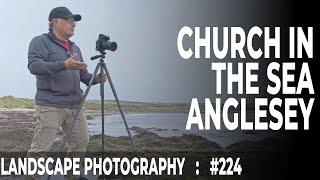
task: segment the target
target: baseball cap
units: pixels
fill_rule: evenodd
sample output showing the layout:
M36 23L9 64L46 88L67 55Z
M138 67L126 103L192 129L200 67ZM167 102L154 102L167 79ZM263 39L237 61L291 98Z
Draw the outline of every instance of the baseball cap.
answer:
M75 22L76 21L80 21L81 19L81 15L79 14L72 14L72 13L68 8L64 7L57 7L53 9L52 9L49 15L48 19L50 22L54 19L60 18L65 19L73 18Z

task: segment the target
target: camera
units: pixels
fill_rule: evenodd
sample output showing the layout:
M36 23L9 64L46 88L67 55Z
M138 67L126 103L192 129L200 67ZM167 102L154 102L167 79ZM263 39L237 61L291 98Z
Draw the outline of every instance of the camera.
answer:
M96 42L96 50L102 53L106 50L115 51L117 48L117 43L112 41L110 41L110 37L102 34L99 34L98 40Z

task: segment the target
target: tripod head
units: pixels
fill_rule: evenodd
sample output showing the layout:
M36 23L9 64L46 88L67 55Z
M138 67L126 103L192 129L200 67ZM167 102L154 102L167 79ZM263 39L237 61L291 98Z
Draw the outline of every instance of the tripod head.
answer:
M99 58L102 59L104 59L106 54L106 52L104 51L98 51L102 54L98 55L96 55L90 58L91 60L95 60Z

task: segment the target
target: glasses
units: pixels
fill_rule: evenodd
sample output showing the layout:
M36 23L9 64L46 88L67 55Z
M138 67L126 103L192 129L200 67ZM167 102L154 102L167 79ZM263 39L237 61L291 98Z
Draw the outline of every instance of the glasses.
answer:
M56 20L62 20L66 21L70 24L75 24L76 26L76 21L72 18L66 18L68 19L63 18L59 18L57 19L53 19Z

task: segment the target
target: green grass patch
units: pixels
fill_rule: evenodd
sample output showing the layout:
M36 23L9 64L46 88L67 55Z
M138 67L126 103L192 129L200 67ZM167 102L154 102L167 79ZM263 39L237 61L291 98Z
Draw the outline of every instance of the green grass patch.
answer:
M188 104L164 103L151 103L139 102L135 102L121 101L120 104L124 111L131 112L186 112L190 109ZM3 96L5 97L0 97L0 108L10 108L8 109L17 108L23 108L34 109L35 105L35 103L33 99L22 98L18 98L13 96ZM87 100L84 105L87 110L100 110L101 107L100 100ZM107 100L105 102L105 109L110 112L113 112L118 111L117 103L115 101Z

